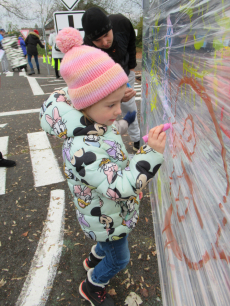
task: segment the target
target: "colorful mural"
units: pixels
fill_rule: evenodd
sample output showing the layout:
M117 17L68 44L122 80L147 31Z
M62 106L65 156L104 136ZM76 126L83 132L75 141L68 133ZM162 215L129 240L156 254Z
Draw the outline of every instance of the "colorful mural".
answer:
M167 131L167 143L164 155L165 161L158 174L150 185L151 201L161 283L163 305L190 305L203 306L228 305L230 300L230 46L230 1L224 0L154 0L149 8L144 10L143 54L141 122L142 135L146 135L150 127L169 122L173 127Z

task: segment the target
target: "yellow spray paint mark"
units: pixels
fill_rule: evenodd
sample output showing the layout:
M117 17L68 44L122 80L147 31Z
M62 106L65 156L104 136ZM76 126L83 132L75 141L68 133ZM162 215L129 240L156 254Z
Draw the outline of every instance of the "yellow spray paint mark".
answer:
M161 206L162 204L162 200L161 187L161 183L160 168L158 171L157 186L158 193L158 197L160 204Z

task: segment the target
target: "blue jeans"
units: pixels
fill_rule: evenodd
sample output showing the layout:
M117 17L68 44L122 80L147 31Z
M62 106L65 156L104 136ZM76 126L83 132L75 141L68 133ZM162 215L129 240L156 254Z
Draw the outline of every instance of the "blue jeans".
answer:
M129 262L130 258L130 254L128 246L128 234L123 238L115 241L103 242L98 242L95 249L96 254L100 256L105 256L96 266L92 274L92 281L99 284L105 284L115 275L121 270L125 268Z
M28 55L28 62L31 69L33 69L33 66L31 61L32 55L28 54L27 57ZM34 57L36 64L38 70L39 68L38 55L34 55Z

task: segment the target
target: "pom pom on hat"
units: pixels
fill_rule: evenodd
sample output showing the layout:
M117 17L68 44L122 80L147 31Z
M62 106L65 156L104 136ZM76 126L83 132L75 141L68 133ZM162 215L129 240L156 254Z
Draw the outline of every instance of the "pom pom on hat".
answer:
M73 28L65 28L59 32L56 38L57 47L65 54L60 66L60 73L68 87L68 91L72 104L76 109L80 110L90 106L104 98L128 82L128 78L122 67L117 63L115 63L111 57L106 53L98 48L82 45L83 40L79 31Z
M73 47L81 46L83 42L82 36L81 35L79 31L71 27L67 28L65 28L60 31L59 32L56 38L56 43L58 47L61 51L62 53L66 53Z

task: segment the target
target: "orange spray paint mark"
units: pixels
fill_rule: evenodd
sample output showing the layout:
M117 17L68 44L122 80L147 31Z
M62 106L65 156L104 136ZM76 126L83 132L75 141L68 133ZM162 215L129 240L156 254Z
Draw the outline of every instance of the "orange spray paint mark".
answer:
M226 159L226 150L224 146L223 140L220 127L217 121L213 108L211 101L211 99L206 92L205 87L200 84L194 78L184 76L181 80L178 87L178 91L179 93L179 89L183 84L187 84L190 85L193 89L204 101L207 107L215 127L217 136L222 147L221 154L224 166L224 168L226 175L227 183L226 192L226 196L228 196L230 188L229 174L228 173Z

